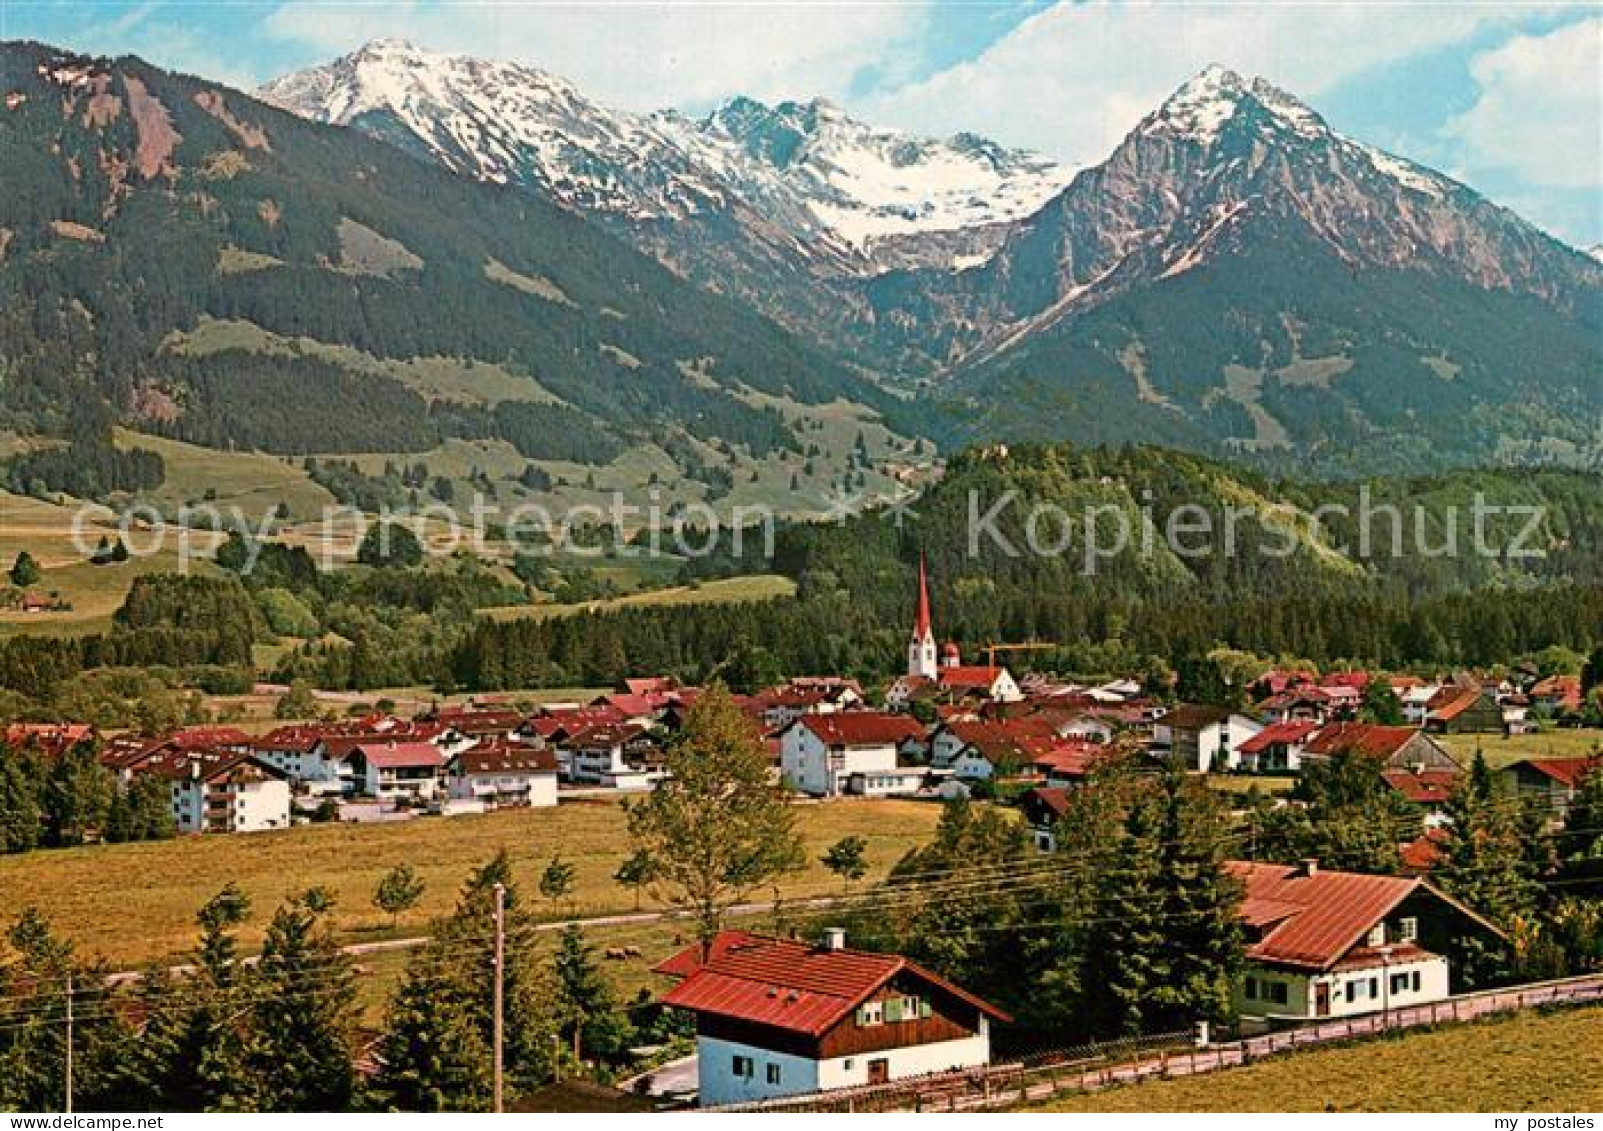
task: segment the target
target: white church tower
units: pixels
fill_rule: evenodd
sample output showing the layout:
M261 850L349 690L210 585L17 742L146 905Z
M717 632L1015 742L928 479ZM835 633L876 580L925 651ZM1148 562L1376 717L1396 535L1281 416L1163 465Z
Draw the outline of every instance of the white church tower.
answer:
M937 676L937 648L932 627L924 557L920 556L917 616L908 645L907 660L907 675L934 680Z

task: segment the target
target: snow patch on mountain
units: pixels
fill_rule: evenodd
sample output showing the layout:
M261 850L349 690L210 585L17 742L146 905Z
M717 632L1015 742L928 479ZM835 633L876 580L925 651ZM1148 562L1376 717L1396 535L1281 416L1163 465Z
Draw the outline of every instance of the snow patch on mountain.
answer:
M536 185L575 211L610 213L640 223L748 207L801 250L872 273L875 243L1004 224L1030 215L1069 183L1074 171L1039 155L1005 149L969 134L938 141L870 127L825 100L772 106L737 97L700 120L669 111L642 116L612 111L585 98L570 82L533 68L427 51L401 41L380 39L333 63L282 77L261 88L262 98L294 113L391 137L396 125L449 169L493 182Z

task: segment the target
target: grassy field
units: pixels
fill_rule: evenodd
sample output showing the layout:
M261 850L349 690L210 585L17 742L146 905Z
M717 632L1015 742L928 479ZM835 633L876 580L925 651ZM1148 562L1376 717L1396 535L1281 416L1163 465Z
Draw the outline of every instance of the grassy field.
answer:
M1034 1110L1061 1112L1092 1111L1114 1112L1447 1111L1463 1112L1592 1111L1603 1109L1603 1007L1547 1014L1524 1013L1495 1020L1334 1048L1288 1054L1249 1066L1192 1078L1152 1082L1066 1098Z
M120 448L144 448L162 455L166 475L161 486L149 493L151 498L174 505L211 503L229 516L236 506L256 530L279 503L287 504L292 519L313 519L336 502L331 494L308 476L298 461L261 453L216 450L178 441L118 429L115 441Z
M237 882L250 897L256 910L244 936L253 947L272 909L282 898L316 884L330 888L336 896L335 927L351 942L385 936L390 922L370 902L375 885L394 865L410 863L428 883L423 901L399 923L400 934L414 933L450 907L466 874L501 848L507 848L526 896L538 900L538 875L557 852L579 869L573 900L539 908L549 918L633 911L634 897L610 878L627 851L623 811L615 801L569 802L554 809L526 810L376 825L329 825L239 836L190 837L168 842L43 851L0 858L0 922L7 921L24 905L35 904L86 953L104 955L118 967L177 956L193 943L195 911L228 881ZM909 848L927 840L939 816L939 806L905 801L843 801L802 807L798 821L810 854L807 868L779 884L784 897L835 893L840 885L817 861L820 852L845 835L859 835L867 841L871 877L881 874Z
M1535 758L1577 758L1603 752L1603 730L1550 728L1537 733L1507 737L1497 734L1476 735L1472 734L1435 736L1449 752L1466 766L1472 761L1477 750L1481 751L1491 769L1499 769L1522 759Z
M107 524L96 511L80 515L76 507L0 492L0 565L7 569L19 551L26 549L41 566L42 578L31 590L43 594L57 594L71 606L70 610L28 613L13 609L0 611L0 633L21 632L72 635L106 630L111 615L122 603L134 578L143 573L173 571L180 567L179 540L187 537L191 558L208 555L218 539L208 531L132 530L127 541L132 550L154 547L150 555L137 554L127 562L91 565L84 550L92 551L102 536L116 538L115 524ZM212 569L208 561L191 562L192 568Z
M484 615L500 620L535 618L540 619L628 607L697 604L719 604L763 600L793 595L796 583L787 577L763 574L715 580L694 587L680 586L580 604L547 604L524 606L511 606L481 610Z

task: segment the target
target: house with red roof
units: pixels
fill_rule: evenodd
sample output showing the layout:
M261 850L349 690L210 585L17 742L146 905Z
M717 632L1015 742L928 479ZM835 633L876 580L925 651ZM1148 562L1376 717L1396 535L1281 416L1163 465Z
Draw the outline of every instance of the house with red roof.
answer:
M1555 675L1538 681L1529 688L1527 695L1533 706L1539 706L1554 715L1561 715L1580 712L1583 705L1583 696L1579 677L1574 675Z
M1035 757L1051 748L1058 736L1051 719L1032 715L1018 718L990 719L954 719L941 723L932 734L929 744L930 762L935 768L951 770L958 778L977 780L988 779L998 774L1014 774L1029 767Z
M1419 877L1371 875L1323 870L1312 860L1296 865L1230 862L1227 869L1246 889L1239 914L1246 934L1245 963L1236 994L1236 1006L1243 1019L1274 1023L1359 1015L1442 1000L1452 992L1452 973L1447 955L1463 938L1476 938L1495 946L1507 941L1494 925Z
M359 792L383 802L407 801L412 803L433 801L439 793L446 763L445 755L438 746L426 741L364 738L354 743L346 760Z
M1303 751L1303 759L1328 759L1343 755L1363 758L1378 764L1382 770L1401 770L1459 772L1462 768L1443 746L1428 734L1412 727L1354 722L1342 722L1323 727L1308 738Z
M910 792L920 787L927 773L923 767L901 765L898 750L905 743L924 738L923 726L907 715L868 711L852 711L798 717L780 733L780 769L783 778L794 788L815 797L831 797L848 793L875 795Z
M453 755L447 765L447 793L452 800L480 802L488 808L521 807L548 807L557 805L559 770L556 753L550 749L502 738L478 743Z
M1493 692L1477 686L1470 687L1453 684L1443 688L1428 702L1425 722L1426 729L1436 733L1499 733L1505 730L1504 711Z
M1055 834L1058 823L1067 816L1069 809L1069 788L1045 786L1031 789L1020 795L1018 802L1020 811L1031 828L1032 840L1037 850L1043 853L1056 852Z
M1558 759L1524 759L1501 770L1502 787L1510 796L1537 799L1555 821L1563 820L1584 779L1593 772L1603 774L1603 755L1589 757Z
M1320 724L1311 721L1274 722L1239 745L1240 768L1249 772L1298 772L1301 767L1302 757L1308 741L1320 728Z
M13 722L4 727L3 740L6 749L16 751L33 749L53 760L80 744L94 742L97 732L91 723L59 723Z
M721 931L706 949L697 944L660 963L654 971L677 981L661 1002L696 1017L699 1103L706 1108L890 1082L929 1073L984 1066L990 1061L990 1025L1011 1020L1001 1010L903 956L849 949L843 931L827 930L820 944L733 931Z

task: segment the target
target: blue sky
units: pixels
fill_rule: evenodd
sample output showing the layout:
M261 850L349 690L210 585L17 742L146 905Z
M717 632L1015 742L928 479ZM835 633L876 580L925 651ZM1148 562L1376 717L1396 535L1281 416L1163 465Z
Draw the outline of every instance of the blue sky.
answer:
M871 121L939 135L967 130L1083 164L1098 162L1136 121L1181 82L1210 62L1265 76L1310 103L1342 131L1452 174L1578 246L1603 243L1603 12L1600 5L1198 0L1033 0L794 3L608 2L582 4L421 0L389 4L280 0L198 3L179 0L0 0L0 38L33 38L96 53L137 53L155 62L247 87L286 71L326 60L379 36L399 36L431 48L512 59L563 74L603 103L640 110L671 106L700 111L737 92L765 99L829 97Z

